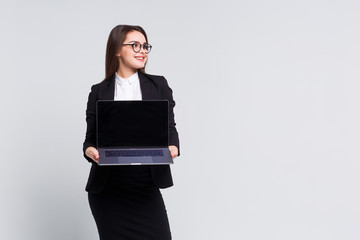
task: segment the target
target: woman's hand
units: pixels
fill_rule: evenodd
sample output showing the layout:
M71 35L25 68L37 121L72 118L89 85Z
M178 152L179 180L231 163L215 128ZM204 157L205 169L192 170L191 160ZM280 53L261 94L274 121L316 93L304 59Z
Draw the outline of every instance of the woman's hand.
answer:
M169 148L171 155L172 159L173 159L178 156L178 148L176 146L172 145L170 145Z
M98 163L99 157L99 153L97 149L93 147L88 147L85 152L86 156L90 158L95 162Z

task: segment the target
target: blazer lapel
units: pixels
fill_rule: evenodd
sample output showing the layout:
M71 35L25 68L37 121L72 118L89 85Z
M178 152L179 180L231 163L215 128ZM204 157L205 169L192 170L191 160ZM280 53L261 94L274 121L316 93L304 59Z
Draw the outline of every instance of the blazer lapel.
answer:
M103 100L114 100L115 84L115 74L113 77L109 79L102 90L100 99Z
M140 82L140 86L142 94L142 99L145 100L149 100L151 99L152 87L153 87L151 82L142 72L138 71L139 80Z

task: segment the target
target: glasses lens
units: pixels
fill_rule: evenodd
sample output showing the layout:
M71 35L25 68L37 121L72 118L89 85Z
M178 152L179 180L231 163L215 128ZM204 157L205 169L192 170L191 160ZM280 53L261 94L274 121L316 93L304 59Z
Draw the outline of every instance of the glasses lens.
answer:
M152 46L151 45L146 43L145 45L144 43L144 47L143 47L146 52L147 50L148 54L151 50Z
M141 44L139 43L134 43L132 46L134 51L137 52L139 52L141 48Z

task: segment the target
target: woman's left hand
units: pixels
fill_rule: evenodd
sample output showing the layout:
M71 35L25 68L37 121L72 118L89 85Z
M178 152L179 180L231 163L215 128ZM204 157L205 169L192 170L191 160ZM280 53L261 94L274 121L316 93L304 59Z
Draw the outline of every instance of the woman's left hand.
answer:
M172 159L173 159L178 156L178 148L176 146L172 145L170 145L169 148L171 155Z

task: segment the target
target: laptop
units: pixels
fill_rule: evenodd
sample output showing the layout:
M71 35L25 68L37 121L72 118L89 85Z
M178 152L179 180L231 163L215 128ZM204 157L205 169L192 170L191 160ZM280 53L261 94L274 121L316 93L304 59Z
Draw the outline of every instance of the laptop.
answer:
M99 100L96 107L97 139L97 148L99 152L99 165L155 165L172 164L173 162L168 146L168 133L169 129L168 118L168 100L125 101Z

